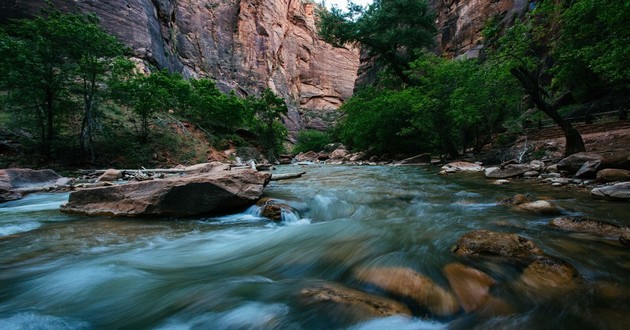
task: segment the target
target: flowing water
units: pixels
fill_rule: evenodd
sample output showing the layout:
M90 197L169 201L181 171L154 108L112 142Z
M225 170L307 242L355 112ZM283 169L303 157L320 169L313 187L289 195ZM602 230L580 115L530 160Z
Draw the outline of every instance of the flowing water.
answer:
M19 201L0 204L0 329L115 329L342 329L541 328L620 328L627 324L630 311L630 250L622 248L615 239L557 231L546 226L551 216L529 215L495 203L520 192L551 200L569 215L586 215L619 224L630 225L630 208L627 203L611 203L592 200L585 194L552 187L523 184L496 186L478 176L460 175L441 177L434 170L417 167L361 167L309 166L301 179L273 182L266 188L265 196L284 200L301 212L276 224L258 216L255 208L223 217L163 220L90 218L63 215L57 207L67 199L67 194L36 194ZM531 239L547 253L570 262L579 272L583 285L570 293L552 298L523 293L509 285L516 271L487 261L464 261L492 275L499 283L492 292L510 304L513 314L492 317L475 313L436 318L423 312L411 317L368 318L336 311L334 305L305 304L300 298L300 290L324 281L375 294L383 295L352 277L357 267L382 266L407 267L427 276L443 287L449 287L441 269L450 262L463 261L450 252L459 236L476 229L512 232ZM298 166L283 166L278 172L299 171Z

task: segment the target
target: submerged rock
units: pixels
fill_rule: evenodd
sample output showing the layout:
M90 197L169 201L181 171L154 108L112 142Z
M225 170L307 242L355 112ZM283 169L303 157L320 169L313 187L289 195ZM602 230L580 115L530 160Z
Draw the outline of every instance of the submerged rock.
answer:
M490 287L497 282L484 272L464 265L459 263L452 263L444 267L443 272L448 281L450 286L467 314L484 306L490 297Z
M623 182L612 185L594 188L591 192L591 195L596 198L611 200L623 200L630 201L630 182Z
M585 217L577 216L568 216L566 217L561 217L553 219L550 221L549 225L563 230L576 232L587 233L605 236L613 236L617 237L621 235L623 231L623 228L617 225Z
M565 292L576 288L578 284L577 280L578 272L572 265L565 261L551 256L544 256L537 259L524 269L519 279L518 286L524 285L529 290L534 290L538 295L547 296Z
M6 169L0 170L0 202L3 202L20 199L26 194L41 191L45 191L68 183L68 179L62 177L54 171L49 169L38 170L15 168Z
M452 294L435 283L430 279L419 273L409 268L397 267L390 268L384 267L375 267L373 268L363 268L356 271L355 276L360 281L377 287L391 295L405 299L409 299L420 307L426 309L432 313L439 316L447 316L455 314L461 309L457 300Z
M562 212L558 208L549 202L547 201L540 200L532 202L526 203L514 206L516 210L528 212L532 213L545 214L559 214Z
M515 210L523 211L532 213L545 214L557 214L561 213L560 209L550 203L546 201L541 200L533 201L528 197L522 194L518 194L508 199L502 200L499 204L513 206Z
M297 215L298 211L291 206L282 202L283 201L267 198L263 198L255 204L261 208L261 216L276 221L282 221L282 213L292 213Z
M163 180L156 180L130 183L121 185L76 191L70 194L68 203L61 206L61 211L66 213L96 216L130 217L147 216L190 216L200 214L216 214L228 212L253 204L262 194L264 186L268 183L271 174L248 169L227 171L215 171L189 176L168 178Z
M477 230L466 234L459 238L456 245L453 250L456 255L463 256L495 256L508 257L525 258L538 255L542 255L545 253L531 241L519 235L508 233L495 232L487 230Z
M340 314L356 320L378 317L386 317L394 315L411 315L411 312L405 305L394 300L343 287L335 284L326 283L315 287L302 289L300 292L300 296L302 303L311 305L315 304L330 305L334 308L333 314Z

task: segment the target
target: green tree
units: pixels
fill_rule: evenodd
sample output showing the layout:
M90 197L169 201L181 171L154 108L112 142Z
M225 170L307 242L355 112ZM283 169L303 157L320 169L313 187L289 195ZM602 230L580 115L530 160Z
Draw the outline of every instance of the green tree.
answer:
M491 55L491 59L501 65L507 65L511 73L519 83L524 92L535 106L553 120L563 131L566 143L565 155L570 155L579 152L585 151L585 146L581 135L573 126L570 121L566 120L560 113L561 108L573 102L572 93L562 86L554 86L554 60L551 53L552 45L548 44L547 39L554 39L553 35L559 31L555 26L553 16L543 10L544 6L533 12L529 19L525 21L517 21L512 27L508 28L504 35L498 41L498 47L495 53Z
M252 114L256 115L257 121L253 122L254 129L260 134L262 145L266 153L269 160L277 160L277 156L283 149L283 141L287 134L286 128L280 122L282 115L287 115L288 109L283 99L276 96L272 90L266 88L258 98L250 98L247 102Z
M72 16L61 14L53 10L44 16L14 21L0 34L0 82L2 89L7 91L7 102L11 108L21 111L25 111L33 117L40 135L42 152L50 158L52 143L56 135L56 128L55 123L56 117L63 108L59 106L68 99L68 88L71 83L76 64L70 57L68 44L73 42L73 36L69 28L72 24Z
M304 152L313 151L317 152L323 150L326 145L332 142L330 136L325 132L314 130L305 130L298 133L297 142L292 152L298 154L296 153Z
M319 32L323 39L335 45L342 45L348 43L354 43L358 44L379 62L387 67L404 83L409 85L410 81L406 74L410 62L414 60L415 53L433 45L436 33L434 22L434 16L425 0L376 0L366 8L351 4L346 12L334 7L331 11L320 11Z
M114 95L119 102L130 107L138 116L140 120L140 124L138 128L138 136L140 143L146 143L149 137L151 120L155 113L162 111L181 109L182 105L190 96L190 85L180 74L171 74L164 70L148 74L140 74L136 73L126 80L114 81L112 85Z
M238 98L234 93L225 94L218 90L214 82L209 79L190 79L191 91L190 96L186 102L184 115L192 121L205 128L208 128L219 134L231 134L238 128L245 124L250 113L247 110L243 100Z

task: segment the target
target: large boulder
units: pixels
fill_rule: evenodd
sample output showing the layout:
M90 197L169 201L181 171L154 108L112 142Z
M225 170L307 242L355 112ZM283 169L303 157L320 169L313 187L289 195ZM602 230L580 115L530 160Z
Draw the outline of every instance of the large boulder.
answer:
M597 171L600 167L602 163L602 161L598 160L591 160L585 162L575 174L575 177L584 179L587 178L595 178Z
M466 313L469 313L483 307L488 301L490 297L490 287L497 282L484 272L464 265L459 263L452 263L444 267L443 272L456 296Z
M0 170L0 202L4 202L22 198L25 194L54 188L55 186L64 185L68 182L68 179L62 177L51 169L38 170L15 168L6 169Z
M358 320L367 319L377 317L386 317L394 315L406 315L411 316L411 311L403 304L390 299L373 295L360 291L349 289L336 284L325 283L300 290L300 297L303 304L314 306L331 306L333 314ZM326 312L332 312L328 308Z
M397 267L390 268L384 267L360 268L355 274L356 278L362 282L379 288L390 295L410 300L410 301L438 316L449 316L457 313L461 308L456 298L449 292L438 285L430 279L409 268Z
M338 148L331 153L330 156L331 159L344 159L349 153L346 149L340 148Z
M487 230L477 230L461 236L458 240L456 246L452 249L456 255L463 256L496 256L518 258L526 258L538 255L542 255L545 253L531 241L519 235L508 233L495 232Z
M484 171L484 167L478 164L474 163L459 161L458 162L454 162L446 164L447 165L442 166L442 170L448 173L455 172L480 172Z
M561 217L552 219L549 224L552 227L574 232L587 233L604 236L613 236L617 237L623 234L623 228L617 225L585 217L577 216L568 216L566 217Z
M591 192L591 195L596 198L602 199L613 200L623 200L630 201L630 182L623 182L612 185L594 188Z
M95 216L132 217L145 216L190 216L200 214L216 214L229 212L253 204L262 194L264 186L268 183L271 174L248 169L227 171L215 171L187 176L140 182L135 182L122 185L76 191L70 194L68 203L61 206L61 211L65 213Z
M630 181L630 171L622 169L614 169L604 169L597 172L596 178L598 182L606 183L611 182L617 182L617 181L621 182Z
M579 171L584 165L586 163L590 161L600 161L600 165L603 160L603 157L597 153L581 152L569 156L561 160L557 165L558 170L565 171L571 173L575 173Z

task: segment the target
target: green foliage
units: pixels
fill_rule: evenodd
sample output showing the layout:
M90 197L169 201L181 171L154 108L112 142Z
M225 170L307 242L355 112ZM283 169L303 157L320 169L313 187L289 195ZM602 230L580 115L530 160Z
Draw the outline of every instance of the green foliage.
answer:
M115 96L120 103L131 107L138 116L140 120L140 124L138 128L138 138L141 143L147 143L150 131L150 119L158 112L163 112L181 107L182 103L189 98L190 92L190 86L188 82L184 80L182 76L178 74L171 74L163 70L148 75L140 74L135 74L129 80L115 82L112 86Z
M259 135L261 144L265 152L268 159L275 160L279 154L284 150L283 142L288 134L286 129L280 120L282 116L287 114L288 109L283 99L276 96L274 92L269 89L265 89L259 97L251 97L246 100L246 105L250 112L255 117L249 122L249 126Z
M346 43L358 43L381 63L391 70L403 83L409 83L405 71L409 68L409 64L414 58L414 54L434 44L436 30L434 23L434 17L425 0L376 0L366 8L350 4L347 13L335 7L330 11L320 11L319 32L323 39L336 45L342 45Z
M558 42L554 50L554 54L557 61L555 73L561 83L574 89L582 95L590 92L594 88L601 88L602 84L610 86L614 89L630 89L630 67L627 62L630 57L630 29L628 25L630 18L630 2L626 1L592 0L579 0L577 1L564 1L565 6L559 15L560 33Z
M343 116L337 127L337 134L341 141L349 147L355 150L365 150L372 154L399 153L421 148L426 141L419 139L416 130L409 130L411 121L414 115L413 108L418 101L419 95L413 89L409 89L401 91L381 90L373 88L369 88L358 93L345 103L341 108Z
M318 152L324 149L326 145L332 142L331 138L327 133L315 130L305 130L298 133L297 139L297 143L293 149L293 153L298 154L296 153L312 151Z
M184 115L190 120L205 128L210 129L215 132L221 134L231 134L238 128L244 125L252 115L248 112L244 101L238 98L234 93L226 94L219 91L213 81L209 79L190 79L190 85L191 89L189 98L185 101Z

